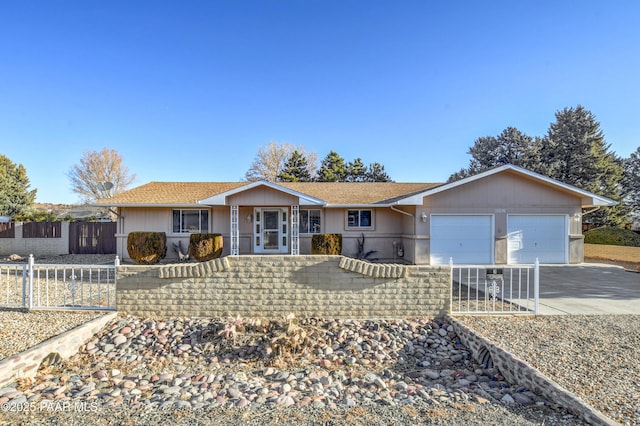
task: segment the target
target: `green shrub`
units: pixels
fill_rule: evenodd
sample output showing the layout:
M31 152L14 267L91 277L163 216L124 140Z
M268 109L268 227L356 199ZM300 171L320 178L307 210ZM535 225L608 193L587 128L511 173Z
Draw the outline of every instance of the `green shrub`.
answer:
M191 255L198 261L201 262L221 257L223 246L223 238L221 234L215 233L198 233L196 234L191 234L189 245Z
M632 231L614 227L600 227L588 231L584 233L584 242L590 244L600 244L625 246L640 247L640 235Z
M131 259L140 264L155 264L159 263L161 259L165 258L167 250L166 241L166 234L163 232L132 232L128 234L127 245L128 254Z
M312 237L312 254L333 255L340 255L342 251L342 234L314 234Z

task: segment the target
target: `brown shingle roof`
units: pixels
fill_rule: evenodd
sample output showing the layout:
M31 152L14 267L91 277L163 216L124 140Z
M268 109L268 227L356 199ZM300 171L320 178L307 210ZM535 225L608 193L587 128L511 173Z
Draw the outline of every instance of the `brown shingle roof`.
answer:
M194 204L198 201L214 195L219 194L246 185L246 182L150 182L117 195L109 199L98 200L97 204L118 205L177 205Z
M370 182L307 182L287 183L283 182L277 184L288 188L324 200L329 204L369 204L384 203L402 196L423 191L438 185L439 184L421 183Z
M385 182L363 183L331 182L278 182L274 184L323 200L328 204L348 204L359 205L388 203L396 199L432 188L441 184L427 183L407 183ZM251 182L151 182L117 195L112 198L99 200L96 204L113 205L188 205L195 204L200 200L249 185Z

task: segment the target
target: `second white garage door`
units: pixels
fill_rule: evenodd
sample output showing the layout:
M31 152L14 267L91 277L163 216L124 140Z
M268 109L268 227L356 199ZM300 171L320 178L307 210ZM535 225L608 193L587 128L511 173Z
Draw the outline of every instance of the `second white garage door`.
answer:
M507 219L508 239L508 264L530 264L535 262L536 258L542 263L567 263L568 232L567 227L567 217L563 215L509 215Z
M447 264L452 257L455 264L493 264L493 216L489 215L431 215L430 264Z

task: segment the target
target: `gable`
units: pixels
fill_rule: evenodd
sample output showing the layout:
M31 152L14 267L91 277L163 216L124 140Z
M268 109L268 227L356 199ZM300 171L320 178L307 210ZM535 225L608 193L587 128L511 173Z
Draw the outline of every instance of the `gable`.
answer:
M426 206L454 208L460 207L471 208L484 208L497 209L511 207L526 208L549 207L581 207L581 199L576 194L558 187L538 182L516 173L501 173L488 176L482 179L473 181L463 185L453 187L445 191L423 198Z
M468 192L466 194L476 197L484 196L485 198L500 196L502 190L510 190L511 198L522 195L513 191L509 185L503 184L503 187L482 184L482 182L492 183L501 182L492 180L492 177L501 176L524 182L525 181L531 184L528 188L531 193L527 195L528 199L539 191L533 188L545 188L556 193L561 193L568 197L579 198L581 207L606 206L613 206L618 204L616 201L590 192L519 167L508 164L453 182L441 185L420 193L409 195L398 200L397 204L406 205L421 205L426 197L432 197L447 192L460 193L457 189L465 187L474 187L482 193ZM488 193L489 187L493 194Z
M259 186L253 187L245 191L238 192L228 196L225 202L229 205L269 206L288 205L299 204L299 198L289 193L283 192L268 186L263 185Z

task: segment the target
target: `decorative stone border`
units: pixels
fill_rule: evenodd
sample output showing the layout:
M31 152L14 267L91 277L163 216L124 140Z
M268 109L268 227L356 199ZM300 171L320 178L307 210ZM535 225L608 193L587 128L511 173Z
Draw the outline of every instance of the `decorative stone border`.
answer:
M158 277L163 279L170 278L201 278L217 272L224 272L230 270L229 257L225 257L204 262L196 263L178 263L158 266ZM393 264L373 263L348 257L342 256L338 267L348 271L357 273L374 278L405 278L407 275L407 268L405 265Z
M59 357L63 359L67 358L77 353L81 345L87 341L117 315L117 312L110 312L38 344L20 353L0 361L0 389L19 378L26 377L35 377L37 373L38 368L44 360L53 354L53 358Z
M197 263L176 264L172 264L159 267L158 272L160 278L200 278L208 276L213 273L226 271L230 269L228 257L225 257Z
M368 276L374 278L405 278L407 275L407 267L402 265L392 264L373 263L357 259L346 257L342 257L339 264L339 267L346 270Z
M611 426L619 424L605 416L599 411L593 408L576 395L566 390L536 369L475 332L453 317L447 316L448 320L453 326L456 333L460 338L462 342L471 352L476 361L486 364L492 363L508 381L519 384L576 414L589 424Z

